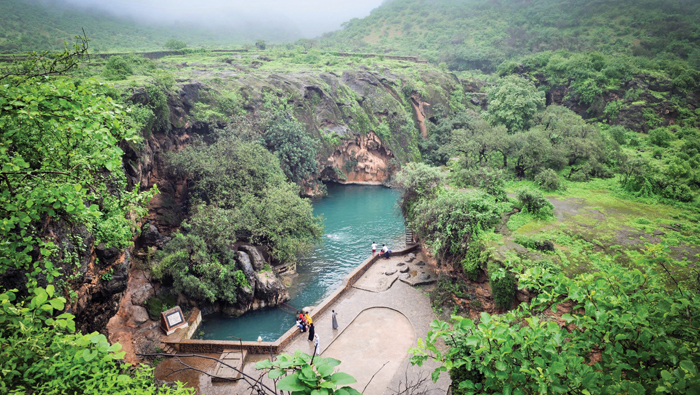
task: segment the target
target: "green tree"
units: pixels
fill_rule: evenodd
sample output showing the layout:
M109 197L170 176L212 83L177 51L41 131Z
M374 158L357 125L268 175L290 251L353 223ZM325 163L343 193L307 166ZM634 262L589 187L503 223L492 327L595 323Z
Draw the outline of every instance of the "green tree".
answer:
M433 167L420 163L408 163L396 176L396 183L402 188L402 192L399 204L405 216L409 217L412 213L412 207L420 199L424 198L429 199L435 195L442 187L445 177L439 168Z
M516 75L511 75L499 80L495 86L488 91L489 103L489 107L486 115L486 119L493 124L501 124L507 127L510 133L514 133L528 129L535 114L538 110L544 107L545 103L544 93L540 91L529 81Z
M278 158L259 144L241 141L236 136L222 136L213 143L193 146L170 156L169 161L176 170L187 174L191 183L190 194L195 205L203 204L217 208L206 209L200 213L210 213L204 218L199 235L218 221L217 216L225 216L226 235L230 242L240 240L269 247L272 257L283 262L294 260L298 254L308 250L321 236L323 227L319 219L314 217L310 202L298 196L298 186L288 182L280 167ZM200 211L196 211L192 218L198 218ZM207 244L212 244L211 237Z
M302 124L288 116L280 115L272 120L265 134L265 141L268 149L275 153L279 159L279 162L283 171L289 180L297 184L300 184L314 176L318 170L318 163L316 159L317 149L320 143L304 131Z
M258 39L255 44L256 48L259 50L265 50L267 46L267 45L265 41L266 40Z

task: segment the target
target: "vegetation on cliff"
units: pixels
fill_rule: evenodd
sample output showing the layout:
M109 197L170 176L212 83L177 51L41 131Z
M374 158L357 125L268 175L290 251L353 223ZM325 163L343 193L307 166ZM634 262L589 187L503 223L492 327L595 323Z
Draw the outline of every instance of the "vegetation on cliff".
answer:
M0 213L2 217L0 257L0 275L3 291L0 295L0 369L4 372L0 387L3 393L17 394L84 393L99 394L108 389L112 392L151 394L190 393L179 385L176 390L157 388L147 367L133 370L120 365L120 345L110 345L105 336L96 332L88 334L77 333L73 315L64 311L68 302L75 303L77 284L82 283L91 258L84 253L98 243L107 248L123 249L131 243L136 229L134 222L146 213L145 205L157 189L142 191L128 187L122 168L122 150L118 144L139 144L139 123L129 116L129 108L113 99L108 88L94 82L79 82L49 75L56 71L70 67L77 53L67 50L55 56L57 68L42 68L41 63L26 62L20 74L14 69L4 69L0 95L0 127L3 131L0 146L2 189L0 193Z

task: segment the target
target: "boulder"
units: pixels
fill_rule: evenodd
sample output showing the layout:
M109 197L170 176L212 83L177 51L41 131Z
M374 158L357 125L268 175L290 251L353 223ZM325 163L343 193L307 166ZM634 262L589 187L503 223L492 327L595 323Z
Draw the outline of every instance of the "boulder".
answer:
M243 272L251 287L251 290L256 290L257 276L251 262L250 258L248 254L242 251L237 251L236 256L237 268Z
M131 303L134 305L143 305L146 301L148 299L153 295L153 287L149 284L143 284L145 285L135 290L132 294L131 299Z
M168 242L172 238L162 235L156 226L150 223L146 223L142 228L141 236L140 237L145 245L150 246L155 246L159 248L162 248L164 244Z
M108 281L103 281L105 284L102 289L103 296L111 296L125 291L127 287L128 275L128 271L130 263L130 255L127 249L124 254L124 259L120 262L112 266L112 278Z
M131 306L130 311L130 320L134 322L138 326L148 321L149 319L149 315L147 309L141 306Z
M400 273L408 273L410 269L408 266L403 266L405 267L401 267L399 270Z
M470 100L472 104L476 105L480 105L480 100L478 98L474 97L472 97L471 100Z
M387 269L389 270L385 271L385 275L390 276L396 273L397 271L398 270L391 268L393 269Z
M266 263L262 255L256 247L248 245L241 245L238 250L245 252L249 257L251 261L253 267L255 271L262 271Z
M412 262L416 257L414 253L409 253L407 258L407 262Z
M255 298L262 301L267 305L277 305L282 302L289 299L289 294L281 279L276 276L272 271L266 271L258 274L258 281L256 285Z
M120 254L120 250L115 247L106 248L105 243L100 243L95 249L96 256L99 260L99 264L107 266L110 265L116 261Z
M416 263L416 267L417 266L421 267L426 265L427 264L423 261L420 261Z

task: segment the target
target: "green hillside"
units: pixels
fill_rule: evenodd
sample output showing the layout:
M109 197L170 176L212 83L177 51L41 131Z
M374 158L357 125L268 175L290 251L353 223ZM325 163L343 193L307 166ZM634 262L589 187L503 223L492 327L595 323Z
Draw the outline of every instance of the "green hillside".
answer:
M235 45L250 44L261 38L273 41L280 41L295 37L293 33L274 27L262 27L254 31L238 31L234 28L216 31L187 26L155 26L142 24L128 19L116 17L102 12L91 12L70 7L61 2L41 3L33 1L9 0L0 0L0 13L2 20L0 27L0 53L23 53L29 51L62 49L64 41L73 41L74 36L82 33L82 28L91 40L91 52L111 52L145 50L161 50L165 42L173 38L184 42L191 46L223 47L228 48Z
M402 54L418 54L436 62L446 62L449 67L456 70L475 69L490 71L506 59L543 51L565 49L573 52L598 51L607 54L622 54L640 56L660 56L692 60L700 67L700 2L685 0L643 0L639 1L623 0L611 1L589 0L396 0L388 1L365 18L349 20L342 30L328 35L321 40L323 45L352 51L374 51Z

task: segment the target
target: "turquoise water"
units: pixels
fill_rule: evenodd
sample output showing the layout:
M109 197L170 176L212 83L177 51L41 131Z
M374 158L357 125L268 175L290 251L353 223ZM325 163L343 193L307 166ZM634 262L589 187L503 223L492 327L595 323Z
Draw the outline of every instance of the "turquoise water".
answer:
M326 233L322 240L309 255L301 259L297 267L297 273L289 289L291 300L286 303L298 309L318 304L340 286L344 277L351 271L371 255L371 242L376 241L380 246L385 243L393 250L405 248L405 231L403 219L396 207L399 191L379 186L348 185L328 184L328 197L313 201L314 215L323 215ZM215 340L229 340L233 336L248 340L256 340L260 335L264 341L274 341L295 324L295 317L286 310L279 308L269 308L247 313L239 317L233 318L220 315L205 316L198 332L204 332L197 338Z

